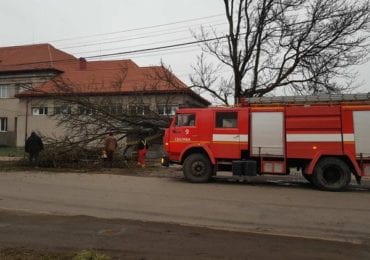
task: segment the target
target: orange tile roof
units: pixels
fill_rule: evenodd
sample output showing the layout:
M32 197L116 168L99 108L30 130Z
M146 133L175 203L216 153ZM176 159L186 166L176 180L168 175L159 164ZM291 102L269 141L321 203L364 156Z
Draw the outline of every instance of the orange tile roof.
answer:
M64 52L55 48L49 44L36 44L34 45L15 46L9 47L0 47L0 72L9 71L33 70L40 69L60 69L60 65L64 62L77 59L74 56Z
M166 92L187 93L196 98L206 105L210 103L198 95L172 73L166 69L160 66L140 67L131 60L117 60L87 61L81 58L79 59L69 54L59 50L48 44L38 44L36 45L31 45L0 48L0 72L14 72L22 70L31 70L54 69L61 71L56 77L33 90L20 93L16 97L35 96L48 96L58 94L62 95L73 94L85 95L114 94L131 94L135 92L151 93Z
M122 60L124 61L98 61L86 62L86 69L80 69L79 62L69 64L69 68L64 67L64 72L52 80L47 82L36 89L36 93L30 91L20 94L30 96L35 94L39 95L76 93L81 94L101 94L137 92L166 91L187 91L191 90L186 85L170 72L164 68L160 67L139 67L131 61Z

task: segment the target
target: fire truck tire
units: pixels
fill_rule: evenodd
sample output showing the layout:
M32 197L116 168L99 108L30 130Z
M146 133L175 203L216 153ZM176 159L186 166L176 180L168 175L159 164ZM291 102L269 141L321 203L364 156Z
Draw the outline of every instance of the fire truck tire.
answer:
M196 154L192 154L187 157L184 162L183 169L184 175L187 180L194 183L203 183L207 182L211 179L213 171L212 170L212 166L210 161L205 155L198 153Z
M342 160L338 158L331 157L327 157L320 160L316 166L313 173L312 180L315 186L322 190L335 191L339 191L345 189L348 185L351 179L351 171L348 165Z

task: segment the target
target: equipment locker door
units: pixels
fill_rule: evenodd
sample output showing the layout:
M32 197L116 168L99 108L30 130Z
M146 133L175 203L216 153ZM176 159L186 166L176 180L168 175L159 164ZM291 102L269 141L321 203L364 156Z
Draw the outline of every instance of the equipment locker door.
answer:
M251 152L252 156L284 156L284 112L251 112Z
M356 152L356 156L366 157L370 157L370 111L353 111L354 130L355 146Z

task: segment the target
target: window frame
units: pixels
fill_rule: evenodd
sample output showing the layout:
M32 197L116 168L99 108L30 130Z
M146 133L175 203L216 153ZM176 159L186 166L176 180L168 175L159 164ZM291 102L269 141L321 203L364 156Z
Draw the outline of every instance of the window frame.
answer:
M234 129L238 128L238 111L216 111L215 114L215 126L213 126L217 129ZM226 120L224 119L234 120L230 123L233 125L229 126L223 126L223 121L220 122L220 120ZM226 114L233 114L237 116L235 118L231 117L230 118L226 117L222 117L220 118L218 117ZM222 125L221 126L217 123L222 123ZM235 122L235 126L234 124Z
M187 113L180 113L176 114L175 121L175 127L196 127L197 117L195 112L189 112ZM186 118L186 124L182 124L180 125L178 124L179 120L179 117L185 117L183 116L188 116L188 118ZM191 121L195 122L192 124L190 124ZM194 118L189 118L192 116L194 116ZM183 119L182 121L184 121Z
M44 116L48 115L48 107L44 106L38 106L36 107L32 107L31 109L33 117L34 116ZM38 110L38 111L36 114L35 111L36 111Z
M150 113L150 106L147 104L140 104L138 105L129 105L128 108L128 113L129 115L138 116L142 116L149 115Z
M78 114L80 115L89 116L93 115L97 113L97 110L94 108L89 107L89 108L82 106L78 106Z
M72 114L72 107L69 105L60 105L58 106L54 106L54 115L63 115Z
M166 104L161 104L157 105L157 113L162 116L174 116L176 114L176 110L180 107L178 105ZM161 114L161 110L163 111Z
M10 98L10 86L6 84L0 84L0 99L3 99Z
M112 104L108 106L107 105L107 110L110 114L115 115L119 115L124 113L124 109L122 104L120 103L114 103L116 104Z
M6 117L0 117L0 132L8 132L8 118Z

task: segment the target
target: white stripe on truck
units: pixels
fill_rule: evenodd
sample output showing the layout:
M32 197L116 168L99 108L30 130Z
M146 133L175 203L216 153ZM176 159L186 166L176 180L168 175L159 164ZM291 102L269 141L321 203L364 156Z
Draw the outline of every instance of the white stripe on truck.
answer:
M211 139L215 142L248 142L248 135L229 134L228 134L213 134L213 139Z
M287 134L286 137L287 142L341 142L342 140L342 135L340 134Z

